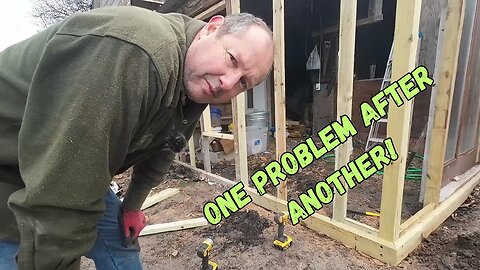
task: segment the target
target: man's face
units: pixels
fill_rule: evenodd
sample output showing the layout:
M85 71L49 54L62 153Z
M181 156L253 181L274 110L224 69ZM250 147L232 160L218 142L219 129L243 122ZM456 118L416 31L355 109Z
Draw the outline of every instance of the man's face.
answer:
M217 30L223 22L223 17L216 16L197 34L187 52L185 64L184 81L187 96L192 100L198 103L205 103L214 104L225 103L238 94L258 84L264 80L273 62L273 43L268 34L260 27L252 26L243 32L234 34L228 34L218 37Z

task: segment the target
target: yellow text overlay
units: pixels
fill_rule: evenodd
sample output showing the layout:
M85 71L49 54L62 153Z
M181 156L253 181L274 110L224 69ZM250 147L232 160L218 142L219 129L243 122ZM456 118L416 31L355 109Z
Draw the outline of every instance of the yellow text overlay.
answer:
M355 159L351 161L346 165L335 171L324 180L317 182L315 186L311 188L299 195L298 200L291 199L288 203L289 215L293 225L296 225L300 219L305 219L314 214L316 210L320 210L323 206L332 202L335 194L342 195L346 193L346 187L342 183L341 179L351 189L383 168L398 158L398 156L391 138L386 138L383 144L376 145L368 151L363 153Z
M392 139L388 138L380 144L365 152L344 166L336 170L325 179L318 182L312 187L300 194L297 200L293 199L288 201L288 208L292 225L298 224L300 220L307 218L325 205L332 202L334 195L344 195L347 188L351 189L398 158ZM266 194L266 186L270 184L276 187L289 176L294 175L340 145L358 133L350 118L343 114L338 120L331 123L317 133L320 144L316 143L312 137L308 138L294 147L291 151L284 152L278 160L274 160L252 174L250 179L260 196ZM386 116L387 112L387 106L392 102L399 107L426 89L434 84L434 80L430 77L427 69L423 66L419 66L375 94L369 101L361 103L360 108L363 125L367 128L373 123ZM252 198L245 192L243 183L239 182L213 200L206 203L203 208L204 215L208 222L214 225L227 218L252 202Z

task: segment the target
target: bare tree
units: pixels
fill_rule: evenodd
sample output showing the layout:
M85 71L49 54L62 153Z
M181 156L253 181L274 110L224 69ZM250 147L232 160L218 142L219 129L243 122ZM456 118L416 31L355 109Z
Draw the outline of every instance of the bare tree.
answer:
M33 0L33 4L32 15L42 27L47 27L67 17L72 14L79 12L84 12L92 9L92 0Z

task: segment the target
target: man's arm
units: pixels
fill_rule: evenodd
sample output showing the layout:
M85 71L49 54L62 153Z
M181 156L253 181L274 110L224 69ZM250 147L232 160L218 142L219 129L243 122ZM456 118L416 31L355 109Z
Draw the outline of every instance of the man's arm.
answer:
M139 210L152 188L160 184L164 179L166 173L171 165L176 153L165 147L156 154L141 162L134 165L134 168L131 182L129 186L123 202L123 207L129 210Z
M151 157L134 166L134 171L131 182L123 202L124 207L130 210L139 210L152 188L159 185L164 180L165 176L175 157L175 154L172 150L172 146L166 144L164 148ZM198 104L188 99L183 111L187 126L182 128L182 136L186 143L193 135L199 119L207 104Z
M19 138L19 162L21 175L26 187L12 194L9 203L19 225L21 240L18 257L19 269L77 269L79 258L91 248L96 236L95 226L104 211L104 197L112 177L125 158L135 129L150 80L150 59L144 52L134 45L111 38L88 36L81 37L65 35L59 35L50 40L37 68L30 88Z

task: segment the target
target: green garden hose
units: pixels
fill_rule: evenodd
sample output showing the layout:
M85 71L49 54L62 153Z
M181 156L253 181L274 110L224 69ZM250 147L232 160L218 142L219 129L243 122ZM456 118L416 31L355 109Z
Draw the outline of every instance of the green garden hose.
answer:
M406 180L419 181L421 181L422 177L422 169L418 168L413 168L411 167L407 169L407 171L405 177ZM335 155L333 154L327 154L321 157L321 159L326 162L331 164L335 163ZM375 173L379 175L380 175L384 174L383 170L380 170ZM416 154L415 157L422 159L423 159L423 155Z

